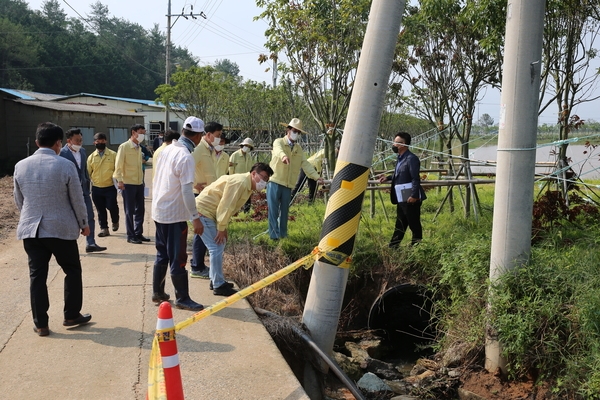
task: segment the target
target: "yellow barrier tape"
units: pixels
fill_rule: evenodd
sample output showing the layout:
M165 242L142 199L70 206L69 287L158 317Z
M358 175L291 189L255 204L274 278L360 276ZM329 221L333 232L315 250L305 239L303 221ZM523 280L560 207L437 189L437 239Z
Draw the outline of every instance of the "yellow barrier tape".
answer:
M173 328L167 328L168 330L155 331L155 337L158 341L159 343L162 342L168 342L176 339L175 329Z
M322 258L326 260L340 260L346 256L342 253L333 251L325 252L320 251L316 246L311 253L289 265L217 303L200 311L189 318L179 323L173 328L168 328L156 331L154 338L150 356L148 376L148 400L167 400L166 389L159 347L159 341L168 341L175 339L175 332L185 328L207 317L265 287L282 278L301 267L308 269L312 267L314 262ZM348 257L337 267L344 268L349 268L352 259Z
M284 277L300 267L307 269L311 267L321 254L316 247L310 254L298 260L276 272L251 285L228 297L196 313L189 318L175 325L175 331L178 331L195 323L246 297L255 292ZM169 329L157 330L157 335L168 330Z
M167 396L164 375L164 371L162 367L162 358L161 358L157 336L155 336L153 342L149 363L147 394L147 400L167 400Z
M349 268L351 263L351 258L346 256L344 253L335 251L327 251L321 253L321 258L330 263L341 268Z

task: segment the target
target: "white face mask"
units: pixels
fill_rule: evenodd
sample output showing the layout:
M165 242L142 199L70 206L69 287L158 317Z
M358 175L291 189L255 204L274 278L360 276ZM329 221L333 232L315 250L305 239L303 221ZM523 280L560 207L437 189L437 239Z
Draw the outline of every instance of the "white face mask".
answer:
M137 137L137 142L140 143L144 141L145 139L145 135L143 134L138 134Z
M219 144L220 145L214 145L214 149L218 152L222 151L224 148L224 146Z
M241 149L242 152L244 153L248 153L250 150L250 148L246 146L243 146Z
M82 146L80 145L71 144L71 149L75 152L79 152Z
M221 140L220 137L214 137L212 143L213 147L215 147L219 145Z
M259 176L259 180L260 181L256 182L256 189L257 191L261 191L265 189L268 183L260 178L260 174Z
M292 131L289 136L292 141L297 141L298 137L298 133Z

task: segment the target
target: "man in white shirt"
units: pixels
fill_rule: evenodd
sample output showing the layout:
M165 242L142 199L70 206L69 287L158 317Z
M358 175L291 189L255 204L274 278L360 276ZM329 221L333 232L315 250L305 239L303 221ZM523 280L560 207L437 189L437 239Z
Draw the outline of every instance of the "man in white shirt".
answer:
M153 181L152 217L156 226L156 244L157 254L153 272L153 290L152 301L156 303L169 300L170 296L164 292L167 269L170 267L170 273L176 296L175 306L180 309L199 311L205 307L190 298L188 276L185 267L187 260L187 240L188 228L187 221L192 220L194 233L199 235L203 234L203 227L196 209L193 191L195 163L192 153L200 141L204 130L204 122L198 118L190 116L185 120L181 137L163 150L155 165L156 170Z

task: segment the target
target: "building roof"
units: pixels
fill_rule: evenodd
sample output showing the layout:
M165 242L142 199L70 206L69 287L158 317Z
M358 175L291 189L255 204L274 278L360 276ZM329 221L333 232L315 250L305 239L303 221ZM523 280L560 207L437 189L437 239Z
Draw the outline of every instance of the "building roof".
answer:
M84 112L102 114L129 116L135 116L144 117L140 114L124 110L114 107L107 106L102 104L92 104L70 103L64 103L52 101L26 100L16 99L15 102L27 105L60 111L65 111Z
M37 100L48 101L63 97L62 95L48 94L30 91L4 88L0 88L0 91L4 92L10 95L23 100Z
M97 98L114 100L127 102L141 104L149 106L164 108L164 106L160 103L157 104L154 100L132 99L133 98L118 97L87 93L81 93L67 96L62 96L56 100L61 102L70 98L83 97L92 97Z

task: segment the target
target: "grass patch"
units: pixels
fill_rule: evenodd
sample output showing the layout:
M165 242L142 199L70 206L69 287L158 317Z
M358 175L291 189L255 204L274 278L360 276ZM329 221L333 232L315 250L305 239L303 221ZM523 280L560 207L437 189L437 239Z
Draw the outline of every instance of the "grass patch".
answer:
M599 398L600 388L600 252L600 222L592 218L557 218L533 244L531 259L527 265L503 277L495 288L491 314L486 310L489 293L489 270L494 192L492 185L479 185L478 192L482 207L478 219L464 216L459 193L455 188L455 212L450 212L448 203L434 219L447 190L430 190L422 208L424 239L419 245L410 248L410 232L398 249L390 250L387 245L392 234L396 208L389 203L389 195L382 192L383 202L375 195L375 217L370 216L370 195L365 196L359 231L356 237L352 266L339 328L357 327L351 321L363 321L368 308L379 294L399 283L413 283L428 287L434 303L431 321L439 335L431 346L442 355L450 348L460 348L463 366L475 364L482 366L486 328L490 315L502 343L511 378L536 377L552 383L557 398ZM254 222L243 213L231 224L227 253L235 255L227 274L242 286L256 281L310 252L318 244L325 207L321 200L312 205L303 202L292 207L288 238L273 243L267 236L267 221ZM257 306L285 315L300 318L311 271L299 270L259 293L254 294L250 300Z

